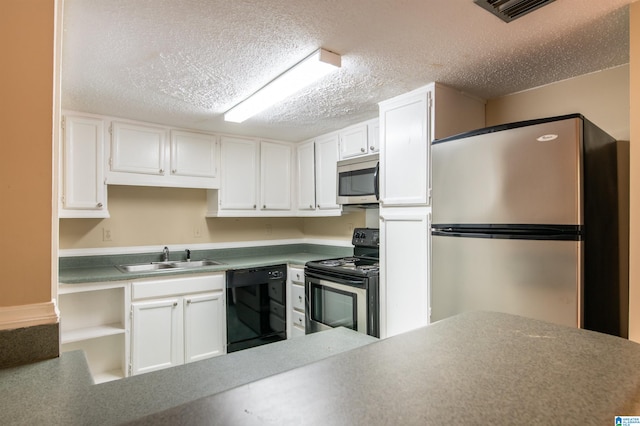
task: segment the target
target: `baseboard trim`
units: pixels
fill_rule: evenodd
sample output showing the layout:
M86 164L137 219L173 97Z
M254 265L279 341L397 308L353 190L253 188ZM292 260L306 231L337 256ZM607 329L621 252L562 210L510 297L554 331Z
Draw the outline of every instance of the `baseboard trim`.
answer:
M51 300L53 301L40 303L5 307L0 307L0 330L6 330L43 325L58 324L60 316L55 300Z

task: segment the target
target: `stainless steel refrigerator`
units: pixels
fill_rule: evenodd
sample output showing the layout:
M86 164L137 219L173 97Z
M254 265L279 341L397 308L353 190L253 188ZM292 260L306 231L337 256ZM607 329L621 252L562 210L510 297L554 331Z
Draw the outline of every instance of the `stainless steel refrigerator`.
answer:
M485 310L505 312L626 337L628 332L628 283L620 280L621 259L619 249L617 158L615 139L578 114L491 127L435 141L432 146L432 186L433 204L432 217L431 322L470 310Z

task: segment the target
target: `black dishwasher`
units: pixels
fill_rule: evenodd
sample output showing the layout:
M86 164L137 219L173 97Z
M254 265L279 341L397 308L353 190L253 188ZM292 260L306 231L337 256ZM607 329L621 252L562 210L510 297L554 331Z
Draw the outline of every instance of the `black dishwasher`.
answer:
M286 311L285 307L286 283L286 264L266 267L232 270L228 270L226 274L227 326L227 353L229 353L286 339Z

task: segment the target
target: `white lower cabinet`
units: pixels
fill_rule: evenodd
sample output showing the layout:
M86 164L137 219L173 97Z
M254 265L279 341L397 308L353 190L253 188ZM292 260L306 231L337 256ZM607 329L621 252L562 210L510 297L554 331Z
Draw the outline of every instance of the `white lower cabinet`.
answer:
M304 271L304 266L295 265L288 268L287 281L287 311L291 314L287 316L288 320L287 327L287 337L291 338L305 335L305 294Z
M95 384L126 377L127 371L129 348L129 317L126 313L129 305L129 283L121 282L114 283L60 284L58 291L58 302L61 318L60 322L61 330L61 353L80 349L85 352L90 370Z
M380 310L381 338L393 336L429 324L430 296L429 280L430 262L430 208L380 209Z
M144 373L224 354L226 342L226 323L224 295L225 287L224 273L168 278L161 280L146 280L132 283L131 324L131 363L130 367L132 375Z

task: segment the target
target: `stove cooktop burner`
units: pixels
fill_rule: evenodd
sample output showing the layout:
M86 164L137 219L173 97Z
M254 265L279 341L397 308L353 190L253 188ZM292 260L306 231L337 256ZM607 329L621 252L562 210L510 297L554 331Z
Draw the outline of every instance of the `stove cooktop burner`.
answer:
M317 264L323 267L332 269L335 268L344 271L358 271L367 274L376 273L379 269L379 264L377 259L364 257L347 257L345 258L329 259L318 261Z

